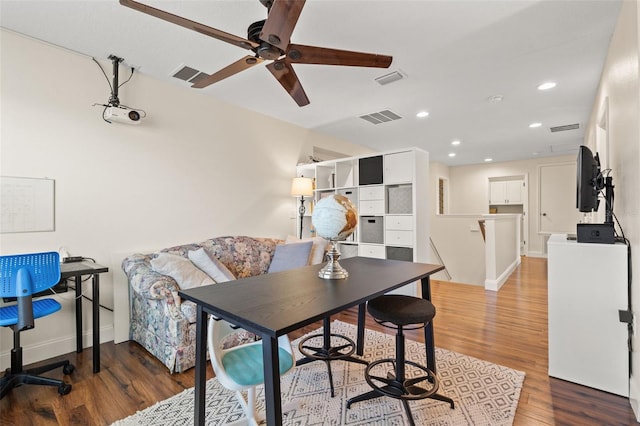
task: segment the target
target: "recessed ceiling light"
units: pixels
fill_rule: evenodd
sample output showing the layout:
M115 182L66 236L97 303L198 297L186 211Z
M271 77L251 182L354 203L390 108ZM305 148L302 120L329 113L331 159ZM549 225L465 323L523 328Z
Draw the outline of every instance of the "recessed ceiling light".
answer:
M449 153L448 156L451 157L455 157L456 155L456 153Z
M538 122L534 122L529 125L530 128L534 128L541 127L542 125L542 123Z
M538 87L537 86L538 90L548 90L553 88L556 87L557 84L554 82L547 82L540 84Z
M490 162L494 160L491 158L485 158L484 161L486 162Z
M451 145L456 146L460 145L461 141L459 140L453 140L451 143Z
M421 111L416 114L416 116L419 118L423 118L428 116L429 114L429 112L425 111Z
M504 97L502 96L504 95L492 95L487 98L488 102L493 103L497 103L502 101Z

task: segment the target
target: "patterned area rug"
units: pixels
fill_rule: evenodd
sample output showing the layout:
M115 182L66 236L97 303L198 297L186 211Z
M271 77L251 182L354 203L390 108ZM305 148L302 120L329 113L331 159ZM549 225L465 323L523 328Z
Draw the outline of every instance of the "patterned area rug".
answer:
M486 426L512 425L525 373L446 350L437 348L436 357L440 388L438 392L455 400L455 409L451 409L448 403L427 399L409 402L416 425L463 425ZM332 362L335 397L330 396L327 368L323 362L313 362L296 368L281 380L283 406L297 404L298 408L285 412L283 423L290 425L401 425L408 424L400 401L386 397L353 404L350 409L346 409L346 399L371 390L363 376L365 365L341 361ZM193 425L194 393L192 388L115 423L114 426L163 425ZM242 410L233 393L227 390L214 378L207 381L206 402L206 425L221 425L240 420L243 416ZM370 361L394 356L395 350L394 336L367 330L364 359ZM424 345L407 339L407 358L425 365ZM334 320L331 326L332 333L339 333L355 339L356 326ZM264 411L263 387L258 390L258 408ZM293 342L295 351L301 338Z

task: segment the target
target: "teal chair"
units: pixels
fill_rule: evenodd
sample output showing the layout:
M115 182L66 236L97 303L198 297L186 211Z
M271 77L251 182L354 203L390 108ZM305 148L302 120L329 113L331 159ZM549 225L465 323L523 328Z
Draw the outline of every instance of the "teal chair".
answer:
M210 317L208 329L208 347L211 363L217 379L224 387L235 392L237 398L247 418L241 423L253 426L257 426L263 415L256 410L256 386L264 383L264 377L262 347L262 341L260 340L227 348L225 344L229 336L241 330L226 321ZM278 338L278 343L280 374L283 375L291 371L295 365L295 360L290 342L286 334ZM247 394L246 399L243 392Z
M0 400L14 388L24 384L58 386L58 394L65 395L71 391L72 385L60 380L40 376L38 375L56 368L63 367L64 374L71 374L75 367L66 360L27 370L23 369L22 354L22 348L20 344L20 332L34 328L34 320L55 313L61 309L60 303L53 299L43 298L36 300L32 300L33 294L49 289L60 281L60 266L58 253L54 252L39 253L4 256L0 256L0 296L4 298L15 298L15 303L7 306L0 307L0 326L11 328L13 332L14 342L11 352L11 366L0 380Z

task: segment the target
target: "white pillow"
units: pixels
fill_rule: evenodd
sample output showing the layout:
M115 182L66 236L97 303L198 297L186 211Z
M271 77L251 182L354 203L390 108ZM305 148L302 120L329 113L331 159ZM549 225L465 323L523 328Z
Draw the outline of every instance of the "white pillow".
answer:
M313 265L323 263L327 249L329 242L325 239L321 237L315 237L302 239L302 240L295 236L287 236L285 242L286 244L295 243L306 241L312 241L313 243L310 255L308 264Z
M161 252L150 262L153 270L161 274L171 276L177 282L181 289L186 289L215 283L208 275L199 269L188 259L181 256L169 253Z
M207 253L203 247L194 251L189 251L188 254L189 259L193 262L193 264L203 271L217 283L227 282L236 279L232 272L221 262Z

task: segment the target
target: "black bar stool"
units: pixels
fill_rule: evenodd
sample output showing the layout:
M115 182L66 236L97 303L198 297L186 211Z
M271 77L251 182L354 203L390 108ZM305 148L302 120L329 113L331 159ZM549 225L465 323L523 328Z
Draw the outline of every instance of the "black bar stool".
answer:
M391 358L377 360L369 364L365 371L365 379L373 390L349 399L347 403L347 409L354 403L385 396L401 400L411 425L415 425L410 409L408 401L430 398L449 403L451 408L455 408L453 399L436 393L439 387L439 383L435 373L422 365L405 359L405 345L404 330L411 330L424 327L431 322L435 315L435 306L428 300L416 297L401 295L384 295L368 302L368 311L378 323L388 328L396 328L396 353L395 359ZM407 368L411 368L411 374L407 375Z
M367 365L367 361L352 356L356 349L356 345L353 340L343 335L331 333L330 326L330 317L323 318L323 330L322 334L315 334L307 337L300 342L298 348L304 357L296 362L296 366L300 366L318 360L324 361L327 367L331 392L331 397L335 396L331 365L331 361L339 360ZM332 338L342 344L332 347L331 342Z

